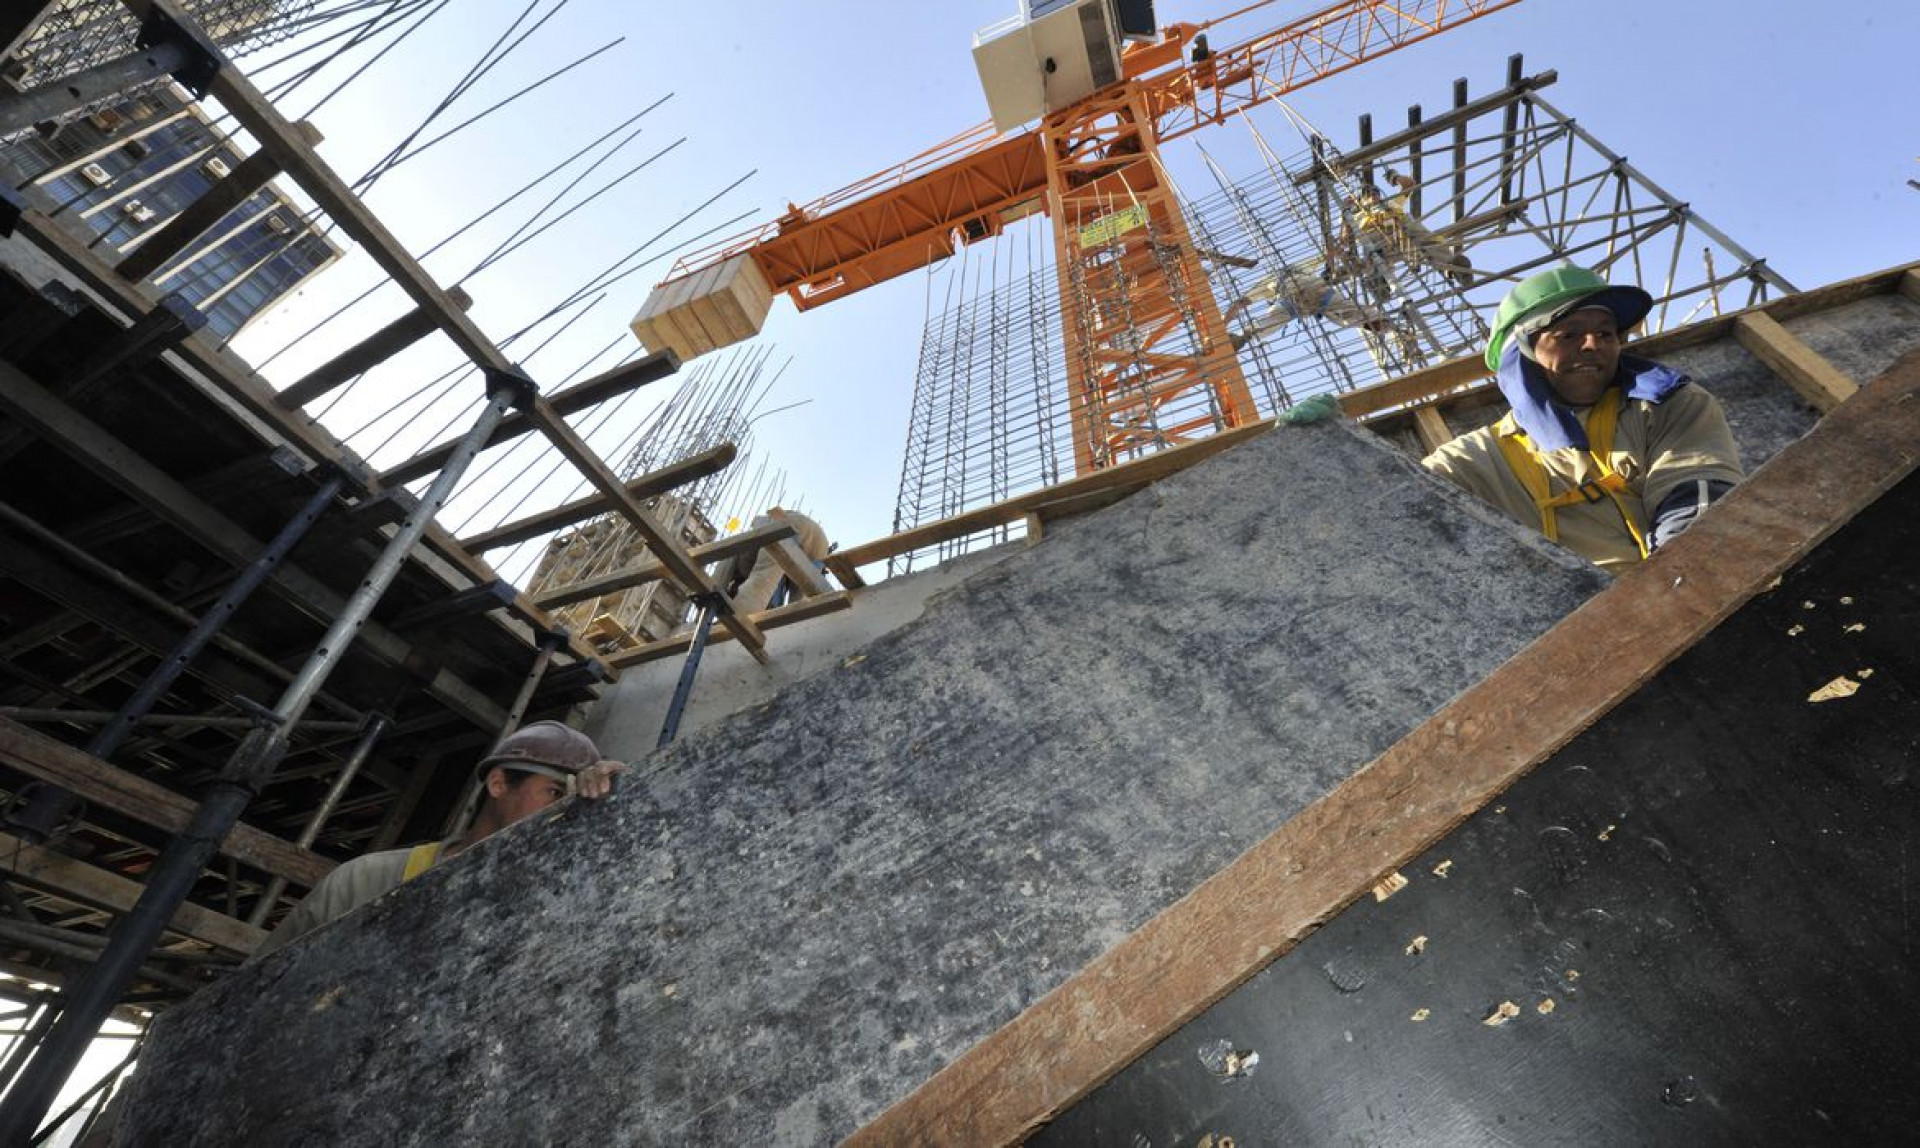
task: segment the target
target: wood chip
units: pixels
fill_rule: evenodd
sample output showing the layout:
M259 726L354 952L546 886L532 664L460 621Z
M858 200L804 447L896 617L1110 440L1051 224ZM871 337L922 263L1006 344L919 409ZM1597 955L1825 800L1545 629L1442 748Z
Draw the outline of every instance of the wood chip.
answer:
M1405 949L1405 955L1412 956L1423 953L1429 939L1426 935L1419 935L1414 938Z
M1372 892L1377 902L1383 902L1409 884L1408 879L1397 871L1383 878L1373 886Z
M1410 1016L1410 1020L1417 1023L1426 1020L1431 1015L1429 1009L1423 1007L1418 1009Z
M1446 879L1449 875L1453 862L1449 859L1441 862L1432 870L1435 877L1442 879Z
M1487 1026L1500 1026L1521 1013L1519 1007L1511 1001L1503 1001L1482 1023Z
M1856 633L1864 631L1865 627L1864 624L1856 622L1848 625L1843 628L1843 632L1850 633Z
M1556 1006L1554 1001L1550 998L1544 998L1536 1005L1536 1011L1543 1015L1549 1014L1553 1012Z
M1810 703L1820 703L1852 696L1860 689L1860 683L1843 675L1812 692L1806 700Z
M1613 832L1617 829L1617 824L1610 824L1598 834L1597 840L1604 842L1609 841Z

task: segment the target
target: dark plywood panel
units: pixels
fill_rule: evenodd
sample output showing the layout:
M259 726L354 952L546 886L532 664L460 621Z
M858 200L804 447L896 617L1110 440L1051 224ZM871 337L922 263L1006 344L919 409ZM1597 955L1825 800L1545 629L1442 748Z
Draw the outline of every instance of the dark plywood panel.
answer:
M331 1144L680 1142L818 1144L849 1134L1370 760L1601 587L1595 571L1420 473L1413 462L1349 425L1330 424L1272 432L1073 523L937 598L917 621L725 724L690 735L637 768L610 802L516 829L166 1016L144 1058L134 1115L159 1141L257 1145L279 1135Z
M1360 901L1072 1109L1032 1141L1042 1145L1190 1146L1209 1134L1243 1144L1352 1142L1394 1145L1514 1143L1720 1144L1905 1142L1920 1117L1920 1062L1913 1057L1913 1017L1919 1016L1920 896L1912 887L1920 818L1920 524L1920 478L1910 477L1609 715L1403 870L1411 885L1385 902ZM1258 1053L1258 1065L1239 1079L1220 1074L1222 1049ZM1855 694L1814 703L1809 696L1840 677L1858 684ZM1506 1001L1519 1011L1503 1025L1484 1024Z

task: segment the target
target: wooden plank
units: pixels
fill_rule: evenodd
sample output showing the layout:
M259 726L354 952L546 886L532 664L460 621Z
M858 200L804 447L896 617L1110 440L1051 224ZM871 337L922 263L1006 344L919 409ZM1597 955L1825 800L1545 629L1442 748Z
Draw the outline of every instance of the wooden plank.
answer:
M78 904L124 912L134 905L144 888L140 883L0 832L0 873ZM168 928L175 933L243 956L251 954L266 935L266 931L196 904L182 903Z
M789 537L772 544L768 549L768 553L779 566L787 579L800 589L803 597L812 597L832 592L832 588L825 580L813 560L806 555L794 538Z
M462 547L475 553L523 542L587 518L607 513L613 508L605 497L596 495L573 501L459 540ZM637 499L650 498L724 469L736 457L737 449L731 442L716 446L627 482L628 494Z
M1454 437L1440 413L1432 404L1418 406L1414 411L1415 428L1424 452L1431 454Z
M1824 415L1859 391L1857 384L1771 317L1763 313L1741 315L1735 327L1735 337L1740 344L1763 362Z
M1918 264L1908 264L1809 291L1786 295L1748 309L1727 314L1633 341L1628 347L1632 353L1656 358L1665 353L1732 337L1741 319L1760 313L1780 321L1829 310L1898 290ZM1340 409L1349 417L1359 419L1369 415L1439 397L1455 390L1480 390L1475 384L1491 378L1481 359L1476 355L1459 358L1339 396Z
M563 414L573 414L674 374L680 365L680 359L670 352L660 351L633 362L620 365L549 396L553 408ZM400 485L440 470L458 444L457 437L438 444L405 461L380 472L376 479L381 486ZM523 413L513 412L506 416L488 439L490 449L537 430L536 424Z
M4 717L0 717L0 762L147 825L178 833L187 827L198 804L192 800ZM335 868L336 862L248 825L238 823L222 842L219 851L240 861L309 888Z
M750 615L751 622L763 630L771 630L849 608L852 604L850 592L842 589ZM684 652L690 647L691 633L682 633L609 657L608 662L617 669L624 669ZM715 630L709 638L709 645L725 642L731 635Z
M615 511L644 539L655 558L665 566L668 576L690 596L713 593L716 589L703 568L690 557L679 541L656 520L650 512L628 493L622 482L544 397L535 397L527 412L558 451L612 503ZM748 617L730 611L720 616L720 622L759 661L766 662L765 639Z
M828 557L827 565L847 587L864 584L847 578L854 569L931 545L1023 519L1028 510L1098 492L1137 489L1186 468L1268 430L1274 422L1269 419L1223 432L1131 462L1026 493L994 504L836 552Z
M632 567L583 581L569 584L542 595L537 601L543 608L554 609L662 579L667 576L666 566L655 558ZM694 561L707 565L752 552L794 535L794 528L787 523L752 528L694 548L689 553Z
M849 1138L848 1145L1005 1144L1019 1141L1290 948L1387 874L1406 864L1624 698L1916 467L1920 427L1920 355L1915 351L1772 460L1648 563L1624 576L1346 781Z

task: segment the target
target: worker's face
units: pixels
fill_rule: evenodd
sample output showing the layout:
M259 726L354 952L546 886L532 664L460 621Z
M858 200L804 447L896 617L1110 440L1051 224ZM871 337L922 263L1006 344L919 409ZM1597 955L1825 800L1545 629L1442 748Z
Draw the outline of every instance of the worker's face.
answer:
M1584 407L1597 402L1617 372L1621 352L1620 333L1612 313L1601 308L1574 311L1542 332L1534 342L1534 356L1559 398L1571 406Z
M487 785L489 798L495 804L502 825L510 825L549 807L566 795L567 787L562 781L542 775L510 771L496 767L489 774Z

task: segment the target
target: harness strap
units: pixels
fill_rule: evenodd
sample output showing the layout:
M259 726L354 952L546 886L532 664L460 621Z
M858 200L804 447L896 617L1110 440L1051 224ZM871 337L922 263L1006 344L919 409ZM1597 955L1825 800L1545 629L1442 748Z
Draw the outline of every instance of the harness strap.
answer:
M1589 441L1588 453L1601 475L1560 494L1552 493L1550 475L1528 437L1520 430L1511 412L1496 426L1496 440L1503 458L1540 513L1544 537L1551 541L1558 541L1556 509L1610 498L1643 559L1651 553L1646 540L1620 495L1628 489L1626 480L1611 466L1611 456L1621 403L1621 391L1610 387L1589 413L1585 427Z
M432 867L439 858L442 847L441 842L431 842L415 846L409 851L401 880L404 882L412 880Z

